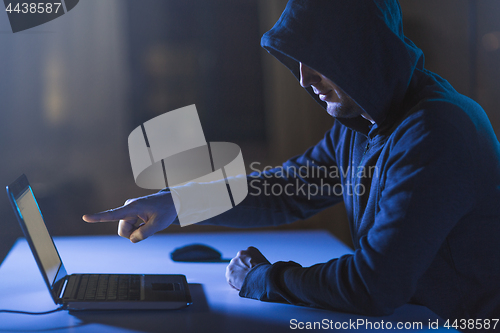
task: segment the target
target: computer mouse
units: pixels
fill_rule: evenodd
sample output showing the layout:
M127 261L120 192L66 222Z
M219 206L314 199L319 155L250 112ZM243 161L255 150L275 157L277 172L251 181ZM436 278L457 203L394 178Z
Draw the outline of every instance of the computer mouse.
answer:
M217 250L207 245L201 244L190 244L185 246L177 248L171 253L171 257L173 261L182 262L225 262L226 260L221 258L221 253Z

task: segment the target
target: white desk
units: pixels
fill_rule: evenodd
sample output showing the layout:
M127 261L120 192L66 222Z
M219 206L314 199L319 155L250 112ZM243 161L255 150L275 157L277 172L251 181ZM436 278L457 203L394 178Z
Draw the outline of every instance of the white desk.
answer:
M325 319L340 323L365 319L373 324L390 321L395 326L399 322L422 322L425 332L428 328L429 320L434 321L439 318L429 310L423 307L407 305L397 310L393 315L386 317L368 317L276 303L268 303L239 297L237 292L225 282L225 270L227 263L174 263L169 254L174 248L192 243L203 243L213 246L222 252L224 258L232 258L238 251L251 245L259 248L270 261L293 260L305 266L327 261L351 251L327 232L315 231L288 232L237 232L223 233L156 235L138 244L132 244L128 240L113 236L56 237L55 242L68 273L124 273L183 274L187 277L194 303L186 309L171 311L111 311L76 313L61 312L38 316L0 313L0 332L188 332L289 332L310 330L290 328L290 320L295 319L299 322L320 322ZM0 309L13 309L27 311L46 311L55 307L42 279L25 239L19 239L0 267ZM345 329L340 331L372 331L360 328L355 330ZM413 332L418 330L409 329L400 331Z

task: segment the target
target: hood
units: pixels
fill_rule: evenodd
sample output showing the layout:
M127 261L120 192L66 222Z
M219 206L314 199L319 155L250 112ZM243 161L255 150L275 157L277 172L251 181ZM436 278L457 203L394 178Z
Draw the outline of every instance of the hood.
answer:
M261 44L265 49L290 69L295 76L300 80L299 61L332 80L338 86L371 116L378 126L392 113L397 111L404 99L416 68L423 69L424 61L423 53L403 33L401 8L396 0L290 0L276 25L262 37ZM348 126L360 122L367 123L363 117L350 119L338 119ZM306 89L326 110L326 103L320 100L310 87Z

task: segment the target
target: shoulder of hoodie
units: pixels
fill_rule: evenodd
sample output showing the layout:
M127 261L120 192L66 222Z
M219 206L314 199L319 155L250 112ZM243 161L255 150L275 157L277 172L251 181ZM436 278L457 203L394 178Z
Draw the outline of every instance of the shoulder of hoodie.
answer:
M413 104L388 136L388 143L393 145L398 142L411 140L416 135L435 134L436 140L440 137L444 139L451 136L460 141L472 145L480 143L481 139L491 139L482 132L488 132L491 128L488 117L480 105L468 97L457 92L447 81L432 73L427 72L431 74L426 82L425 87L418 93ZM334 142L342 142L355 132L336 121L331 132L331 136Z
M407 115L395 129L390 136L392 140L398 141L408 135L421 134L419 135L430 134L437 139L451 136L458 142L470 144L479 143L482 130L491 127L490 123L486 114L480 105L471 99L455 91L447 81L441 79L442 82L437 81L432 88L421 91L418 102L408 110Z

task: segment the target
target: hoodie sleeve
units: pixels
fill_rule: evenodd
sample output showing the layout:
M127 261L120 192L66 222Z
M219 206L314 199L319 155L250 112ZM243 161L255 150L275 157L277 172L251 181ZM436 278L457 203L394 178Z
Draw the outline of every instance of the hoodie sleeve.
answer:
M323 139L316 145L308 149L303 155L297 156L289 160L282 165L274 168L258 163L252 163L251 167L253 172L247 176L248 188L248 195L242 202L233 208L221 214L200 223L210 225L219 225L238 228L271 226L294 222L300 219L306 219L322 210L343 200L342 195L332 195L340 179L337 175L335 168L336 163L331 130L328 131ZM182 202L180 214L186 215L196 214L200 207L211 207L210 197L206 197L204 203ZM195 192L200 184L191 183L183 186L189 186ZM171 192L176 192L174 187Z
M370 315L386 315L408 302L416 290L417 282L430 265L439 250L447 247L447 235L463 216L467 214L473 204L474 190L472 176L474 172L472 153L469 148L474 140L474 135L468 135L459 130L451 123L420 111L406 120L387 143L390 154L385 167L385 179L381 180L377 214L373 226L368 233L360 239L360 246L354 253L309 267L304 267L292 262L279 262L272 265L258 265L248 273L240 292L240 296L269 301L277 301Z

